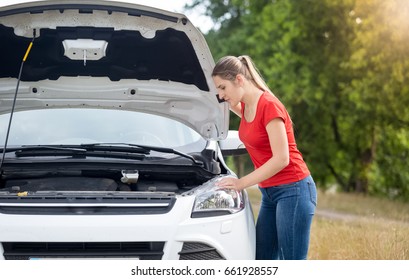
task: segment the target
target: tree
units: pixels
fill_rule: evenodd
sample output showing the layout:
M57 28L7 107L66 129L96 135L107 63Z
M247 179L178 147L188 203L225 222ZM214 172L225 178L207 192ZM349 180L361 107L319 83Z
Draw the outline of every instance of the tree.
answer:
M409 25L409 2L402 0L381 1L377 0L362 0L357 2L350 15L355 19L355 38L352 44L354 51L350 59L343 67L354 74L350 84L343 90L353 104L360 104L359 109L360 115L366 118L365 130L373 139L366 145L368 165L365 173L361 174L362 179L369 181L369 191L395 197L409 197L409 176L405 171L406 159L409 148L409 134L407 129L409 125L409 83Z

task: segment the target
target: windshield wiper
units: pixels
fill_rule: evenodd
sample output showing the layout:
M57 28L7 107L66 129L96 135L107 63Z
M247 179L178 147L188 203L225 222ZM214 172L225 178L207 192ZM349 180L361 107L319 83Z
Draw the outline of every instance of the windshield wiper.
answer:
M4 150L5 149L0 149L0 151L7 153L13 152L26 151L37 151L44 150L61 151L80 152L84 152L87 150L79 146L75 146L69 145L71 146L63 145L22 145L24 146L12 147L8 147Z
M103 147L122 148L120 147L125 148L130 147L135 148L139 148L144 150L149 154L150 151L153 151L163 153L174 154L191 160L194 164L198 165L203 166L203 162L196 160L193 156L171 148L168 148L153 146L135 144L121 143L92 143L90 144L83 144L79 146L82 147L89 149L87 148L92 147L100 147L105 148Z
M135 159L142 160L152 151L163 153L174 154L189 159L196 165L203 166L203 162L196 160L193 156L174 149L161 147L135 144L121 143L89 143L91 144L69 145L26 145L18 147L10 147L5 149L5 153L14 152L17 157L53 156L70 156L76 158L84 158L88 156L99 157L121 158L128 159Z
M48 156L69 156L75 158L85 158L88 156L95 157L99 157L131 159L135 159L140 160L144 159L149 152L144 149L140 148L118 147L112 147L108 146L104 147L95 147L93 146L87 147L87 145L29 145L25 146L9 148L6 148L5 153L15 152L16 157L25 157Z

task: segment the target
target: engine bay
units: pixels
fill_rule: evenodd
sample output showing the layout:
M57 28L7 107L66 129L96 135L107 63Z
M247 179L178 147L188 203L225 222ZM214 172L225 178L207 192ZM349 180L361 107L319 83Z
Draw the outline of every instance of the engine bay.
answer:
M8 174L4 173L0 181L0 193L19 193L26 192L30 193L41 192L86 192L88 193L97 192L165 192L179 194L187 191L207 181L209 178L193 171L168 170L165 167L161 168L142 171L125 169L123 170L114 169L98 170L80 170L46 171L36 170L15 172Z
M129 191L173 192L177 193L179 189L175 182L164 182L153 180L144 180L139 182L127 184L110 178L75 177L55 177L51 178L38 178L16 179L9 180L5 182L4 187L0 189L0 191L17 192L57 191L73 191L78 192L82 191L93 192L91 191L100 192Z

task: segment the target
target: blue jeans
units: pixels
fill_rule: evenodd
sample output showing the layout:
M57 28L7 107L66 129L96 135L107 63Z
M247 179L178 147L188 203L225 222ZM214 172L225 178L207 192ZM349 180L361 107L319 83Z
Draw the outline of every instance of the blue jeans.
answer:
M317 202L317 195L315 182L310 175L304 179L294 183L265 188L259 188L262 194L262 200L256 226L256 259L291 260L306 259L308 253L310 234L310 229Z

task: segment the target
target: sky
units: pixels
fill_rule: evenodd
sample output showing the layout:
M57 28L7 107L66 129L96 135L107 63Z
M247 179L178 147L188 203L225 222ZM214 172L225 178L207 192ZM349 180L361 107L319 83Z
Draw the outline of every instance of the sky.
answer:
M162 9L185 14L192 22L197 28L198 26L200 30L205 33L210 29L212 25L212 21L207 17L203 15L203 11L197 9L192 11L186 12L182 11L185 4L190 4L193 0L121 0L124 2L131 2L135 3L154 7ZM4 6L19 3L25 2L40 1L38 0L0 0L0 6Z

